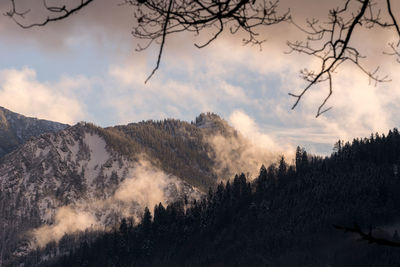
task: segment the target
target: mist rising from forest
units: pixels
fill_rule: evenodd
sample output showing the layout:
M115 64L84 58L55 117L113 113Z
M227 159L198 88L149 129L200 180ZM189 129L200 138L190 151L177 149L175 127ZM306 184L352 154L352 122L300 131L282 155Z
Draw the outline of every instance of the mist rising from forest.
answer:
M128 177L119 184L113 195L103 200L97 199L92 199L81 201L73 205L59 207L55 212L55 217L53 225L44 225L31 231L32 237L32 245L42 247L52 241L58 242L64 234L70 234L88 229L107 229L118 224L121 218L133 217L137 223L141 217L144 207L148 207L151 211L155 205L161 203L165 205L172 202L183 193L183 182L175 176L169 175L157 168L147 161L142 159L129 172ZM201 193L196 190L189 191L188 199L200 199Z
M244 173L249 179L253 179L257 176L262 165L267 166L278 162L283 155L288 163L292 162L294 155L294 147L290 144L280 144L276 138L263 132L258 126L253 119L242 111L237 110L229 116L229 121L233 128L228 134L209 136L208 141L214 151L214 155L215 165L213 170L221 181L225 181L231 179L237 174Z

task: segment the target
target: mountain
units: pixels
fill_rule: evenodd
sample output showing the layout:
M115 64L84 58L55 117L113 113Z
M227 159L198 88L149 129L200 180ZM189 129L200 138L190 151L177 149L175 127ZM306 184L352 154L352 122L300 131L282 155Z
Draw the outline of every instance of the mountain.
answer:
M167 204L182 200L189 202L195 199L199 200L209 187L215 187L220 178L218 168L219 163L214 144L210 140L216 135L240 143L244 142L244 138L218 116L211 113L199 115L193 123L170 119L159 121L145 121L112 127L102 128L89 123L79 123L57 132L50 132L30 139L15 150L0 159L0 226L2 230L0 238L2 262L10 262L34 249L37 245L41 246L60 239L64 234L87 229L100 230L112 229L123 217L132 217L139 221L145 206L152 207L160 202Z
M31 138L47 132L56 132L66 128L68 125L56 122L27 117L13 112L2 107L0 107L0 158L6 154L14 150L20 145L24 143Z
M399 218L400 210L400 176L398 170L400 162L400 133L395 128L386 135L373 135L369 138L356 139L351 143L338 143L336 152L329 157L310 156L301 148L297 149L295 166L290 166L282 158L279 164L261 168L257 179L248 182L245 175L236 176L230 183L221 184L204 199L185 209L180 202L166 206L158 205L151 216L147 210L138 225L123 220L116 231L102 234L93 240L85 236L68 235L61 242L27 258L25 262L33 266L170 266L353 266L375 266L384 267L399 266L400 258ZM79 249L71 249L71 240L81 244ZM52 261L46 261L48 255L59 255ZM349 232L342 229L355 229Z
M397 266L400 260L397 249L362 242L358 233L344 233L333 226L351 227L355 224L368 235L399 243L400 183L400 133L395 128L386 135L373 135L369 138L356 139L351 143L337 142L335 152L329 157L310 156L304 149L297 148L294 166L287 164L283 158L276 164L260 167L256 179L251 175L231 175L241 169L246 173L258 165L274 162L268 153L250 153L255 148L216 114L200 114L192 123L171 119L160 121L146 121L104 128L88 123L79 123L56 132L45 133L30 139L0 159L0 266L241 266Z

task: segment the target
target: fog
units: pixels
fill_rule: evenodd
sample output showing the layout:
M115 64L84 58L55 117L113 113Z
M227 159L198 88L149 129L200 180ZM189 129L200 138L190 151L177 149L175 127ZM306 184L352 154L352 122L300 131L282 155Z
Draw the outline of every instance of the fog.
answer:
M211 156L214 157L215 163L214 171L221 181L225 181L233 178L235 174L245 173L249 179L254 179L259 172L261 165L267 166L277 162L283 154L290 164L294 154L294 149L292 145L279 140L279 138L264 132L260 129L253 119L242 111L236 110L230 115L229 120L230 124L236 129L231 131L224 135L209 136L208 142L214 150Z
M88 229L110 229L118 224L123 217L133 217L136 223L140 221L144 207L148 207L151 211L156 204L162 203L164 206L181 198L186 194L189 200L198 199L201 197L201 193L197 189L189 187L176 177L165 173L154 166L146 160L140 160L134 167L129 170L128 178L121 182L113 194L109 197L103 200L97 199L81 200L74 204L57 208L53 225L44 225L31 231L33 236L32 245L42 247L51 241L59 241L64 234L69 234Z

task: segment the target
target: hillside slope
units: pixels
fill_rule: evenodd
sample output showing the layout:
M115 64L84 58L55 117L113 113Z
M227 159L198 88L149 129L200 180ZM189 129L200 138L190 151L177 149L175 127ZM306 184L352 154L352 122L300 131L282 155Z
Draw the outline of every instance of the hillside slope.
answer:
M185 198L189 201L198 198L211 187L215 186L219 178L216 171L217 157L214 147L209 141L212 136L223 136L241 143L243 138L221 118L214 114L202 114L191 123L170 119L162 121L148 121L113 127L101 128L89 123L80 123L55 133L47 133L31 139L14 151L0 159L0 225L2 230L0 237L0 249L4 261L24 255L37 245L44 245L51 241L60 239L64 233L84 230L88 228L108 229L116 224L123 217L139 218L145 206L151 207L160 202L167 204Z

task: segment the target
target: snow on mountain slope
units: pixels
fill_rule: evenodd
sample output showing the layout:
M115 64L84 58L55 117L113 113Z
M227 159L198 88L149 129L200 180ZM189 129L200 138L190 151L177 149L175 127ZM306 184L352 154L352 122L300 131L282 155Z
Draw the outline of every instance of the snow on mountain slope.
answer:
M269 159L267 153L259 153L259 148L251 144L218 116L211 113L199 115L194 124L172 119L161 121L148 121L106 128L97 127L89 123L81 123L57 132L44 134L31 139L14 151L0 158L0 258L0 262L7 262L16 256L23 255L37 245L42 246L51 241L57 241L66 233L90 229L107 229L117 224L121 218L130 216L139 219L145 205L151 209L160 202L167 204L182 198L197 199L211 186L215 186L221 179L225 181L238 172L257 172L262 163L267 164Z
M58 240L66 232L81 230L91 227L104 228L115 225L122 217L131 216L138 217L145 206L152 207L159 202L168 203L180 199L185 194L192 198L197 198L201 195L197 189L177 178L167 174L156 168L145 159L137 160L130 160L116 151L111 151L104 138L83 123L81 123L60 132L41 135L36 139L32 139L15 151L5 156L0 165L0 206L0 221L3 231L0 237L2 254L11 254L24 243L28 242L32 245L32 239L39 245L43 245L52 240ZM16 243L15 236L21 237Z

